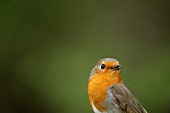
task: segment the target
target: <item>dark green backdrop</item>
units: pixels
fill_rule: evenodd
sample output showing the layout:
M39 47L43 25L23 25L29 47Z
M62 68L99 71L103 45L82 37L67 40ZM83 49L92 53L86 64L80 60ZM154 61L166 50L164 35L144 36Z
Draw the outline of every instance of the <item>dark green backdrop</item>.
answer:
M104 57L113 57L120 61L122 66L122 76L124 80L149 113L170 113L170 23L169 7L170 3L168 0L133 1L101 0L94 1L90 0L83 1L75 0L64 1L52 0L44 1L38 0L1 0L0 3L0 113L93 113L88 103L87 88L88 77L91 70L98 60Z

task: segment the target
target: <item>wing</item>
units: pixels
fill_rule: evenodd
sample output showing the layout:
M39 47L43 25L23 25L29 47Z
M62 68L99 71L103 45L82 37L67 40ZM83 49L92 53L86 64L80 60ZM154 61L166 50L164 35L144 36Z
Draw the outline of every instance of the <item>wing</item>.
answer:
M115 106L119 107L120 110L124 113L147 113L145 109L143 108L139 102L130 91L127 86L123 83L115 85L112 85L109 89L109 93L108 93L110 97L109 100L110 98L112 99L108 101L111 102L115 104Z

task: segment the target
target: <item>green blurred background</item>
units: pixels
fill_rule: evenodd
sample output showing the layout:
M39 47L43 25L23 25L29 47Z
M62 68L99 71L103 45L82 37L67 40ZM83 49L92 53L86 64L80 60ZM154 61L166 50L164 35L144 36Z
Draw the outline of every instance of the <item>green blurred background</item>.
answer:
M122 76L135 95L146 109L150 113L170 113L170 71L169 67L170 63L170 18L169 9L170 1L166 0L134 1L103 0L90 1L92 0L81 1L77 0L71 1L66 1L50 0L46 1L36 0L1 0L0 3L0 113L93 113L88 103L87 88L88 77L91 70L98 60L104 57L113 57L120 61L122 66Z

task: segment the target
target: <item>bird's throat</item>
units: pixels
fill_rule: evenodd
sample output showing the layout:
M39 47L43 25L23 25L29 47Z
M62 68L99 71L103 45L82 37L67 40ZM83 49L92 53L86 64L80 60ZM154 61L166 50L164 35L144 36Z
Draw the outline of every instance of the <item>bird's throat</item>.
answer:
M102 74L105 76L103 76L106 81L107 82L111 82L113 84L119 84L121 81L120 71L118 70L116 71L109 71Z

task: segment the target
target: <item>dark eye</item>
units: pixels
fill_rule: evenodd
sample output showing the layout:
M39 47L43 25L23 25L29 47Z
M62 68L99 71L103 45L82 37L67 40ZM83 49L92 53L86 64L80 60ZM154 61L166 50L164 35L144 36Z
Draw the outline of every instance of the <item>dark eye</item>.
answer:
M104 69L105 68L105 64L102 64L101 67L101 69Z

